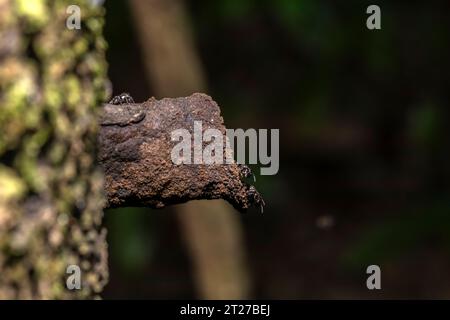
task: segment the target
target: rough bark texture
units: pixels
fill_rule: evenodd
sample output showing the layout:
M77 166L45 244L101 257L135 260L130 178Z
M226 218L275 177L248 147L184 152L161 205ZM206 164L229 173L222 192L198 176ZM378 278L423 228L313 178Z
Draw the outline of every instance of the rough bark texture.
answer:
M101 228L104 201L102 172L96 166L96 138L98 129L95 109L106 97L106 67L104 53L106 45L102 36L103 8L91 5L91 1L0 0L0 298L44 299L53 298L94 298L102 289L108 279L107 260L106 231ZM66 289L66 268L72 264L78 265L82 272L82 289L73 291ZM75 3L81 8L82 26L81 30L66 29L67 7Z
M103 114L100 120L101 128L99 139L99 161L105 172L105 189L107 197L107 207L144 206L159 208L169 205L199 199L225 199L240 211L245 210L257 200L251 186L243 180L242 167L236 164L187 164L175 165L171 158L171 151L178 141L171 141L171 132L178 129L186 129L194 135L194 121L201 121L203 131L209 128L217 129L225 136L225 129L218 105L208 95L197 93L189 97L179 98L167 98L160 100L152 98L141 104L105 105ZM224 160L227 153L232 155L232 151L224 147ZM210 143L204 142L203 147Z

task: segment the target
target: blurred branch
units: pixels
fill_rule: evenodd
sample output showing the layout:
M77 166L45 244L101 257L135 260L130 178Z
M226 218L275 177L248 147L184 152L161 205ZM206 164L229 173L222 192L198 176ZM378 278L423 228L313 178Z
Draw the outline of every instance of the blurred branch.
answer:
M183 0L134 0L130 2L136 28L145 59L146 74L151 83L155 95L159 97L176 97L189 95L195 92L206 92L206 82L201 62L196 50L190 23Z
M249 277L245 257L245 247L243 243L242 227L238 216L224 203L219 201L206 204L199 202L190 202L177 208L178 218L194 266L197 288L202 298L217 299L237 299L248 298L250 285ZM183 1L177 0L132 0L130 3L138 36L143 51L147 77L151 80L155 94L161 97L172 97L189 95L193 92L206 92L206 82L200 59L195 47L188 14Z

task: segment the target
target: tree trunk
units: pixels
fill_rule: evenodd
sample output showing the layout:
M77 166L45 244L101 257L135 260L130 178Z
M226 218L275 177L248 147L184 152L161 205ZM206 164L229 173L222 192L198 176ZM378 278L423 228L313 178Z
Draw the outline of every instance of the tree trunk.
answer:
M75 1L81 10L81 30L70 30L66 27L67 9L74 1L63 0L57 1L36 0L31 3L24 1L0 0L0 226L0 298L42 299L93 298L101 291L108 279L106 231L101 227L104 203L102 174L96 165L96 138L98 129L96 109L107 97L106 63L104 53L106 45L102 35L104 8L93 5L93 1ZM69 265L78 265L81 269L81 290L66 289L66 270Z

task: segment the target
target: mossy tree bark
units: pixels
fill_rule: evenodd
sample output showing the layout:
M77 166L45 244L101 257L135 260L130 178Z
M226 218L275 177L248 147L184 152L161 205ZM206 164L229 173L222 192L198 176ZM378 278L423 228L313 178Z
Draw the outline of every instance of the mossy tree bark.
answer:
M106 64L104 54L106 45L102 35L104 8L94 5L95 1L0 0L0 255L0 298L94 298L102 289L108 278L105 232L101 226L104 204L102 175L96 165L96 148L97 124L96 109L107 96ZM78 265L82 272L82 290L66 290L66 268L72 264ZM81 9L81 30L69 30L66 26L67 6L77 4Z

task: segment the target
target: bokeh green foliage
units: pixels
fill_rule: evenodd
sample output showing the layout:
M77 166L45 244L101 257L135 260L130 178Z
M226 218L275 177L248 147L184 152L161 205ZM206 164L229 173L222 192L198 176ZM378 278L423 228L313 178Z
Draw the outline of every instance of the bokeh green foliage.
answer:
M232 0L222 1L196 0L186 2L191 14L196 44L207 74L209 93L220 105L226 126L230 128L280 128L280 172L275 176L258 176L258 165L251 167L257 175L256 185L268 203L263 216L243 215L246 242L259 297L310 298L315 289L315 297L340 297L344 294L336 283L344 283L356 291L361 288L360 273L370 263L396 263L409 254L422 250L448 252L446 233L450 233L450 225L447 216L450 170L448 91L450 43L448 39L448 2L376 1L382 10L382 31L371 31L366 28L366 9L373 1L349 0ZM126 55L140 51L139 44L133 40L133 20L126 12L125 2L108 2L110 55L115 62L111 70L116 87L141 94L140 100L151 96L141 76L142 62L139 55ZM126 250L138 238L150 248L154 245L140 225L145 218L122 214L111 218L112 225L123 223L128 226L111 235L119 255L128 261L116 262L128 270L133 260L135 270L142 269L143 257L127 255ZM327 230L318 229L315 222L322 214L331 217L335 224ZM430 294L432 283L427 290L408 292L408 287L396 296ZM130 235L131 224L140 235ZM409 281L409 272L403 275Z
M362 224L355 224L353 240L341 253L341 265L353 267L401 256L415 250L431 238L439 238L435 245L448 249L444 235L450 233L448 217L448 201L450 166L447 83L450 72L441 68L449 65L446 56L449 52L447 8L443 3L426 3L403 1L378 1L382 11L382 31L370 31L365 26L369 1L264 0L222 1L203 1L199 4L192 3L192 13L205 61L210 73L213 96L225 106L223 111L228 126L281 127L283 160L277 177L286 181L274 184L275 177L259 177L257 184L269 203L285 213L286 219L297 219L298 212L287 213L286 207L294 207L299 195L310 206L325 207L343 224L351 223L353 215L361 216ZM348 204L366 202L367 212L357 212L337 207L327 207L327 198L344 196L339 202ZM372 179L380 189L332 189L327 182L350 185ZM390 189L389 183L393 180L416 185L407 191ZM396 203L398 210L383 208L377 216L371 208L385 203ZM314 192L304 177L326 177L325 182L315 182Z

